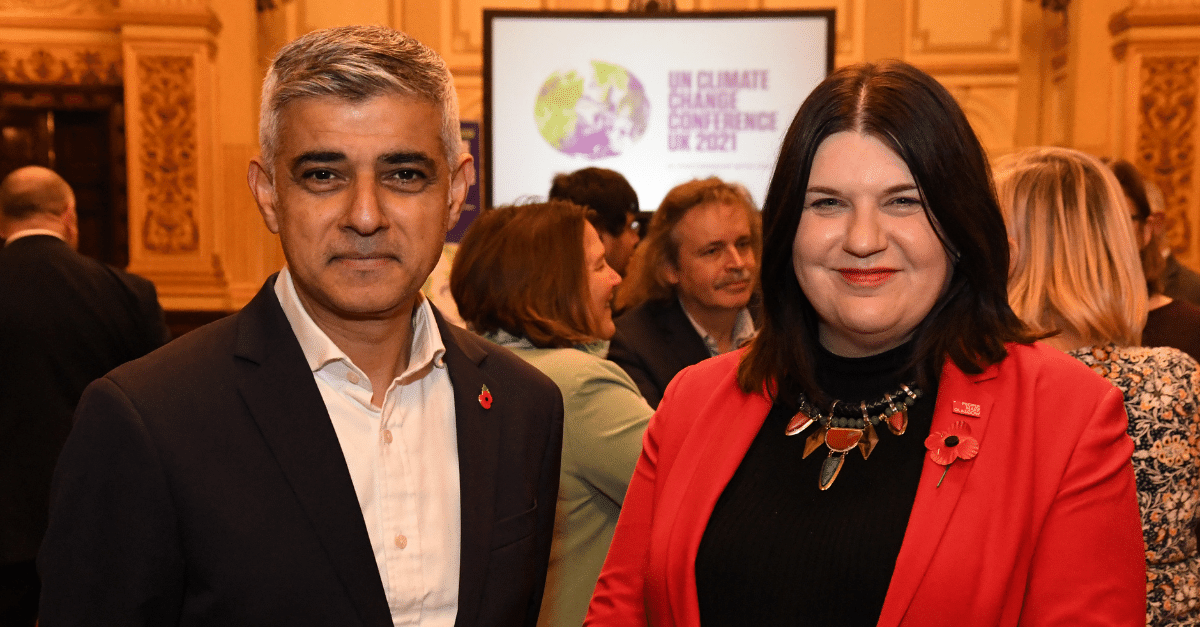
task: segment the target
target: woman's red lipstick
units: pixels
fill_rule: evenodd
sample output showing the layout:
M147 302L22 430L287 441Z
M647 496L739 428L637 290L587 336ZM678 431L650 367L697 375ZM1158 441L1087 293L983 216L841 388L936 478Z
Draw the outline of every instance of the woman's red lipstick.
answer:
M844 268L838 270L846 282L852 286L861 287L875 287L881 285L889 279L898 271L896 269L886 268L872 268L866 269Z

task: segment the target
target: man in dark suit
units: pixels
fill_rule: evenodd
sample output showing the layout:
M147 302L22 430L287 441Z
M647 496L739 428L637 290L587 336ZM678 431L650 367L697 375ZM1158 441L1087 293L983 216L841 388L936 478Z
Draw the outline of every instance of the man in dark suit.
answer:
M0 382L0 625L33 625L36 618L39 585L34 560L46 527L51 474L71 424L71 417L85 387L111 369L161 346L169 337L152 284L75 252L77 225L74 194L62 177L47 168L31 166L15 170L0 182L0 236L8 241L0 250Z
M630 374L651 407L657 407L669 382L680 370L708 358L735 349L755 335L754 323L747 307L756 288L757 261L761 245L761 225L758 213L743 189L714 178L683 183L669 191L651 221L648 234L636 252L618 296L617 308L625 312L615 320L616 329L607 356Z
M1181 264L1169 249L1165 257L1166 264L1163 276L1163 293L1169 297L1186 301L1200 307L1200 274Z
M280 236L288 265L241 311L111 373L86 391L55 477L50 527L38 562L43 574L42 625L313 625L532 626L536 622L549 555L562 437L562 399L554 383L510 353L446 323L418 291L437 261L446 231L456 221L474 172L470 156L461 152L452 79L440 56L402 33L382 27L355 26L312 32L282 48L265 78L260 125L261 156L250 163L249 182L267 227Z

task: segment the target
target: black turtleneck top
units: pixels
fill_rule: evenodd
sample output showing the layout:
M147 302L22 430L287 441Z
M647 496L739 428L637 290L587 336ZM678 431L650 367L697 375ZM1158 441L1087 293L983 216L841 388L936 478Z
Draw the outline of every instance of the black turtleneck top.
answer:
M695 567L701 622L705 627L726 626L876 625L906 529L925 456L924 441L930 431L936 390L927 389L910 409L907 433L897 437L880 424L878 444L867 461L856 448L848 452L839 475L827 491L818 490L819 470L829 451L824 445L802 460L805 441L816 425L793 437L783 435L796 404L776 402L743 460L714 507L699 548ZM815 366L818 384L833 398L850 403L877 400L915 378L903 370L912 353L910 343L881 354L864 358L843 358L820 349Z

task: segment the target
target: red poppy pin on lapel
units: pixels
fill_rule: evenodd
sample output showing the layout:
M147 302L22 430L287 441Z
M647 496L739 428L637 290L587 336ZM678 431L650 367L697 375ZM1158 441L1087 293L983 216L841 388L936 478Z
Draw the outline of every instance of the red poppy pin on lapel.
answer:
M486 385L482 385L480 396L478 396L478 400L481 406L485 409L490 409L493 399L491 394Z
M979 442L971 436L971 430L969 424L965 421L956 421L947 430L931 433L925 441L925 445L929 451L929 458L936 463L945 466L943 474L935 487L939 487L948 472L950 466L956 459L971 460L979 451Z

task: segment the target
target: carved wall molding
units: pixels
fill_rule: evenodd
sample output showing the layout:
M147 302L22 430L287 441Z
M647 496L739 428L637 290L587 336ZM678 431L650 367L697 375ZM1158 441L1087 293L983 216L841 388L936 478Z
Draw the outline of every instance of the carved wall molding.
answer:
M1165 2L1163 3L1139 3L1134 6L1120 11L1113 15L1109 22L1109 30L1112 35L1118 35L1135 28L1193 26L1200 25L1200 2Z
M482 16L485 9L546 10L551 8L545 0L452 0L445 14L443 31L447 36L444 40L449 48L447 58L452 65L459 66L482 66L483 30ZM604 6L597 6L596 10L603 10ZM451 56L455 61L450 61Z
M1168 239L1177 252L1186 253L1191 246L1193 226L1190 213L1195 160L1196 109L1200 76L1200 56L1148 56L1142 59L1140 70L1135 165L1163 190L1169 225Z
M168 13L208 13L209 0L119 0L121 8L133 11Z
M121 86L123 70L120 49L102 47L55 45L42 46L15 44L1 44L0 49L0 83L31 85L94 85Z
M1144 7L1161 8L1188 8L1188 7L1200 9L1200 0L1133 0L1133 5L1140 8Z
M145 217L141 226L143 247L148 251L164 254L191 253L199 247L199 230L197 222L198 159L197 144L194 61L191 56L141 56L137 60L139 90L141 142L137 148L142 180L145 186Z
M1014 48L1019 36L1019 7L1014 5L1020 0L981 0L932 3L928 0L909 0L910 30L909 44L910 52L918 55L955 54L1014 56ZM927 21L932 20L945 25L954 24L954 17L963 22L978 22L983 19L991 19L992 25L985 39L967 42L959 41L951 42L939 41Z
M1013 149L1016 132L1015 123L1017 114L1018 94L1017 78L1013 77L981 75L967 76L948 74L937 74L936 78L943 84L960 105L986 151L993 155Z
M0 13L30 13L43 14L48 13L65 14L98 13L108 11L116 7L116 0L0 0Z
M439 50L455 75L482 76L483 29L483 9L534 10L564 10L563 3L555 0L451 0L444 3L440 27L440 38L443 43ZM745 7L724 10L821 10L833 8L836 12L835 37L836 64L840 65L862 61L863 17L867 0L750 0ZM592 0L589 6L580 7L578 3L572 3L569 8L573 10L624 11L629 0ZM679 13L687 14L709 10L698 6L695 2L682 1L677 4Z

